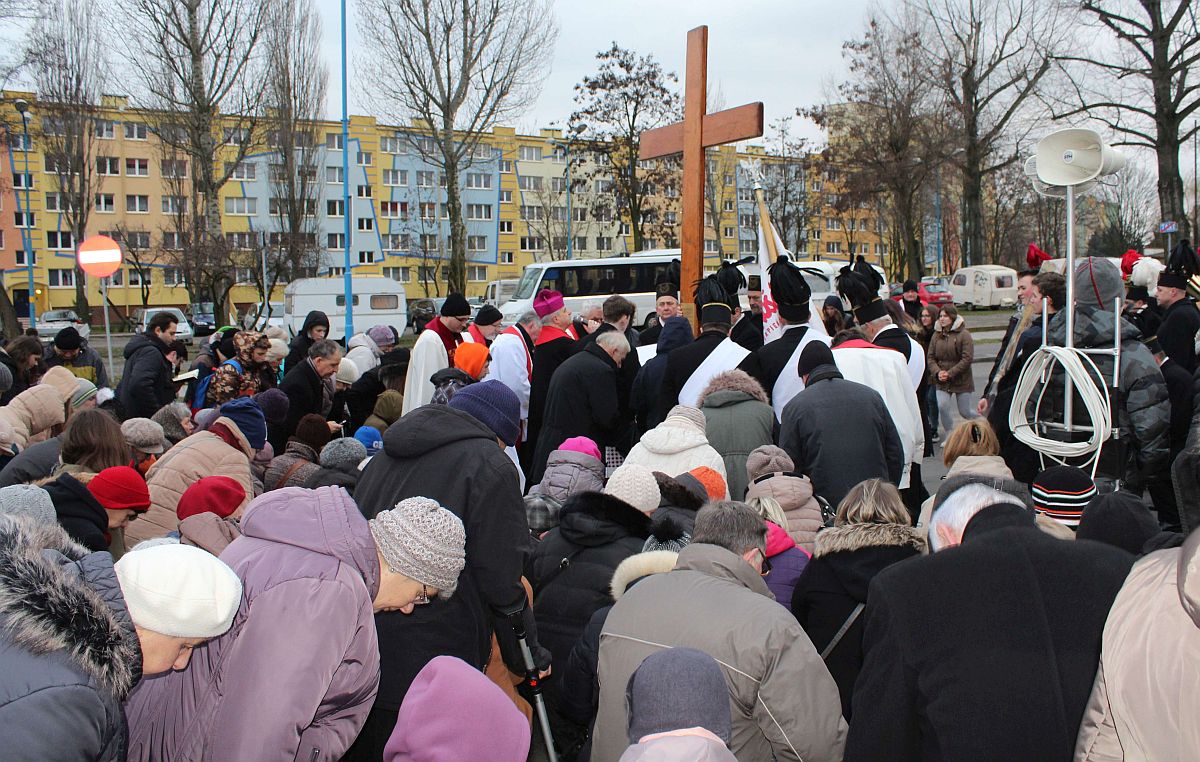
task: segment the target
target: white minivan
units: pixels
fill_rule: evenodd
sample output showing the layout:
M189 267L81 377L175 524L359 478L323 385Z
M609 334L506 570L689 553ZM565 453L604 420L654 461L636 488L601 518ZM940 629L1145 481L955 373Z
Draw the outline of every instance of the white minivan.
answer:
M284 308L285 326L292 336L300 331L308 313L313 310L323 311L329 319L331 337L341 334L345 323L346 303L343 277L296 279L285 287ZM374 276L355 276L352 281L353 329L357 334L377 325L388 325L401 332L408 324L407 303L403 284L392 279Z
M1014 269L999 265L985 264L959 268L950 279L950 288L955 304L965 309L988 308L1001 308L1015 306L1017 299L1017 273Z

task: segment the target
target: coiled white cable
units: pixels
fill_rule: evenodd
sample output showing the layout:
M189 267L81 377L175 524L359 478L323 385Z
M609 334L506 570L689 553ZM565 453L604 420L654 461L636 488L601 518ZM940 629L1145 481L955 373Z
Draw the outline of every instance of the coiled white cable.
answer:
M1112 415L1109 392L1103 376L1090 356L1077 349L1055 346L1043 346L1036 351L1025 364L1015 389L1008 419L1009 427L1016 438L1033 449L1058 460L1092 456L1093 469L1101 448L1112 433ZM1048 372L1055 363L1060 364L1078 391L1090 419L1091 436L1084 442L1065 442L1038 436L1035 424L1039 416L1042 399L1050 385ZM1028 404L1039 383L1041 387L1034 412L1034 421L1030 420L1027 413Z

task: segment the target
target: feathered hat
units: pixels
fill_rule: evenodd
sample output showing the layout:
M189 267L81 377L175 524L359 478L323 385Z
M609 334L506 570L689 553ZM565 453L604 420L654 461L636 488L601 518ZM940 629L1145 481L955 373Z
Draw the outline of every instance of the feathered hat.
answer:
M849 302L856 320L862 325L887 315L886 306L880 299L878 293L873 289L874 284L848 266L843 266L839 272L836 287L839 294Z
M1042 250L1035 244L1031 242L1028 247L1026 259L1029 269L1035 270L1039 270L1043 262L1049 261L1054 258L1049 254Z
M1128 280L1129 286L1125 298L1130 301L1150 301L1157 289L1160 274L1166 267L1158 260L1145 256L1141 256L1131 263Z
M1189 282L1200 270L1200 262L1188 239L1183 239L1172 250L1168 258L1165 271L1158 276L1158 285L1186 290Z
M666 295L674 296L677 300L679 297L679 285L681 276L679 259L673 259L669 264L666 272L660 275L656 282L656 298Z
M768 275L771 291L771 296L777 307L780 315L786 320L792 323L798 323L808 320L810 308L811 290L802 270L790 262L786 256L780 256L768 269Z

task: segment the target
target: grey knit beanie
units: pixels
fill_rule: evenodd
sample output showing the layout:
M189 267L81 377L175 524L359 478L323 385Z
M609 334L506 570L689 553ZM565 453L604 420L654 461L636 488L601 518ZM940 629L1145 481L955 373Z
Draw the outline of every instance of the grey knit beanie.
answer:
M667 425L682 426L692 426L696 428L701 432L705 432L706 428L706 420L702 411L694 407L683 405L675 405L669 412L663 423Z
M382 511L368 522L372 536L389 569L439 590L438 597L447 598L452 596L457 586L459 576L465 566L465 530L461 520L434 500L424 497L413 497L400 501L394 509Z
M323 447L320 453L319 461L320 465L326 468L335 468L347 466L355 467L368 456L366 448L359 440L349 437L343 437L332 440Z
M52 500L48 492L40 487L29 484L16 484L0 488L0 514L22 518L41 526L48 526L56 524L57 516Z

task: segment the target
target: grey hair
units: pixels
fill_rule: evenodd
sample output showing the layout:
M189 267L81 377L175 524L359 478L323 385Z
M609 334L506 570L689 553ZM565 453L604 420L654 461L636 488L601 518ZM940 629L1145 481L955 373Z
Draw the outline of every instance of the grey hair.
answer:
M591 311L598 309L603 309L603 305L601 301L589 300L582 304L579 310L579 314L583 315Z
M603 348L623 352L626 356L631 351L630 344L622 331L613 330L600 333L595 340L597 344Z
M541 318L540 322L543 327L547 327L552 325L559 311L561 310L552 312L545 316Z
M748 550L757 549L765 555L767 529L763 519L756 510L746 503L738 501L717 501L709 503L700 509L696 516L692 539L692 543L704 543L720 546L740 556Z
M308 358L313 359L321 358L329 360L336 356L341 356L342 352L341 346L334 341L327 339L323 339L313 343L309 349L307 354Z
M929 522L928 537L931 550L935 552L946 548L938 532L939 527L944 527L960 536L971 519L984 509L998 505L1015 505L1027 511L1027 507L1011 495L984 484L973 483L956 490L940 502L936 507Z
M890 315L885 315L883 316L867 322L867 325L873 326L881 328L894 323Z
M169 403L165 406L172 416L181 421L191 418L191 411L186 403L176 401Z
M530 310L522 314L517 321L518 324L529 327L537 325L542 322L534 311Z

